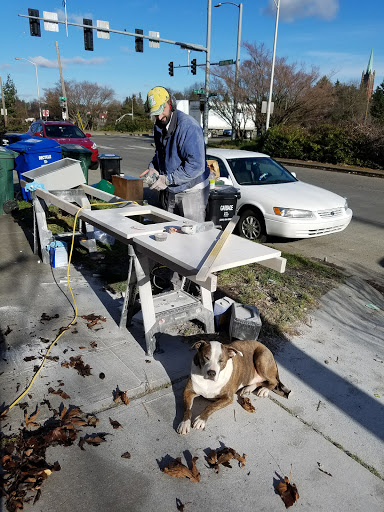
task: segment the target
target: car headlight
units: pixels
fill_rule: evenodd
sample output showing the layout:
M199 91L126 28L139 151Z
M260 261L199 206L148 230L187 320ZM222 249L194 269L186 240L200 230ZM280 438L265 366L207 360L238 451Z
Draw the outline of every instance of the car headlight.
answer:
M97 147L96 143L93 143L91 147L93 150L96 149L97 149Z
M314 216L312 211L296 209L292 208L274 207L273 209L275 214L282 217L299 218L313 218Z
M349 201L345 200L344 207L345 211L349 210L348 209L348 202Z

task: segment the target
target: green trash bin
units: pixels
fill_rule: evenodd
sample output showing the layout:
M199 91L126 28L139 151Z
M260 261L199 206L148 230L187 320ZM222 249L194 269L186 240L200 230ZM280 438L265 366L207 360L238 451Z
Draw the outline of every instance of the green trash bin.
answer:
M91 162L92 151L78 144L61 144L62 152L62 158L71 158L80 161L83 173L88 185L88 172Z
M15 152L4 147L0 147L0 215L4 213L9 213L18 205L14 201L13 171L15 167L14 159L19 155Z

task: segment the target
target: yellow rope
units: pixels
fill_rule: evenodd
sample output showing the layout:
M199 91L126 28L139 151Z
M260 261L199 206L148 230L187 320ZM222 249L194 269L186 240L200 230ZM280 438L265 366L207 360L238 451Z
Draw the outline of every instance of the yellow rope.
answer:
M3 414L13 408L26 394L30 389L37 376L40 372L43 367L52 348L56 344L59 339L71 326L76 321L78 314L77 306L74 295L72 289L70 285L69 274L70 265L73 253L74 241L77 218L82 209L87 207L90 205L85 205L78 210L75 216L72 235L72 239L70 253L68 261L67 274L67 279L68 285L72 298L75 311L75 315L73 319L53 341L48 348L42 362L37 370L34 375L30 383L23 393L22 392L3 413ZM134 201L129 201L125 200L127 201L123 201L112 203L94 203L90 206L106 205L107 204L114 205L119 204L130 203L139 204Z

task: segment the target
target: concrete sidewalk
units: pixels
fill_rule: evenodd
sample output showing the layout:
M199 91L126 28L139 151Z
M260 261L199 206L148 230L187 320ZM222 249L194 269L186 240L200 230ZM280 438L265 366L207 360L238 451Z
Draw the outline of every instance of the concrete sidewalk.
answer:
M94 511L177 511L176 498L185 504L185 511L209 510L280 511L286 507L273 489L280 477L288 476L297 486L300 497L295 507L308 511L382 511L384 507L384 460L383 453L384 421L384 354L383 345L384 321L384 296L359 279L353 279L326 295L299 335L275 342L272 348L279 366L281 381L293 390L288 401L273 394L269 399L251 398L257 410L254 414L247 413L237 402L218 412L209 420L205 431L194 431L187 436L179 436L175 430L181 415L181 394L193 354L187 341L171 335L160 336L161 353L150 358L145 355L143 333L139 330L120 330L118 324L121 302L106 290L96 276L71 266L70 277L78 308L77 324L64 333L50 353L55 360L48 361L28 393L21 401L27 404L29 415L39 405L40 411L37 421L41 424L53 414L42 400L46 399L58 410L60 403L78 406L86 413L94 412L100 421L96 429L82 427L81 436L104 431L106 441L98 446L86 445L84 451L77 446L48 448L47 461L60 463L61 471L53 473L43 484L41 498L33 507L26 505L25 510L60 512L79 510ZM60 328L67 325L74 318L66 278L66 268L51 269L33 255L25 234L9 215L0 217L0 329L0 379L1 403L10 404L30 382L35 366ZM224 445L247 454L246 466L241 469L235 463L216 474L205 459L209 451ZM160 469L171 458L182 457L183 463L188 463L196 455L202 481L195 483L165 475ZM1 425L3 434L17 433L25 412L16 404ZM72 368L65 368L60 364L79 354L91 368L91 375L83 377ZM113 391L118 387L132 399L127 406L113 403ZM106 320L89 329L83 315L102 315ZM48 392L48 387L60 387L71 397L65 400ZM108 418L121 422L122 428L113 429ZM203 399L195 401L194 414L205 404ZM131 459L120 458L129 450ZM42 320L43 312L53 319ZM27 362L24 357L37 357Z

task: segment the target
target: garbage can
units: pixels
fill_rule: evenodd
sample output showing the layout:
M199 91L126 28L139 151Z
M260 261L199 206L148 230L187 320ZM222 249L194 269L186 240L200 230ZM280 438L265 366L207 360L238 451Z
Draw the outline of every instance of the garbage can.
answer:
M210 191L207 208L207 220L212 220L216 226L221 227L221 229L225 229L231 218L235 215L237 203L237 201L240 197L240 191L234 187L229 185L227 186L218 186Z
M0 215L4 213L9 213L13 209L10 205L11 201L13 204L14 194L13 175L13 171L15 167L15 163L14 161L18 154L4 147L0 147Z
M3 136L3 145L6 146L14 143L20 140L27 139L25 138L30 138L30 134L24 133L5 133Z
M60 144L51 139L36 137L32 137L20 140L6 147L19 154L15 160L15 168L18 174L19 182L23 177L23 172L35 169L47 164L48 164L62 159L62 150ZM31 200L30 193L25 191L23 187L21 187L22 197L25 199Z
M82 146L78 144L61 144L62 152L62 157L64 158L68 157L74 159L79 160L81 165L84 176L86 180L86 184L88 184L88 173L91 162L92 151L89 149Z
M118 155L114 154L102 154L97 156L100 162L101 178L111 182L112 175L120 175L120 162L123 158Z

